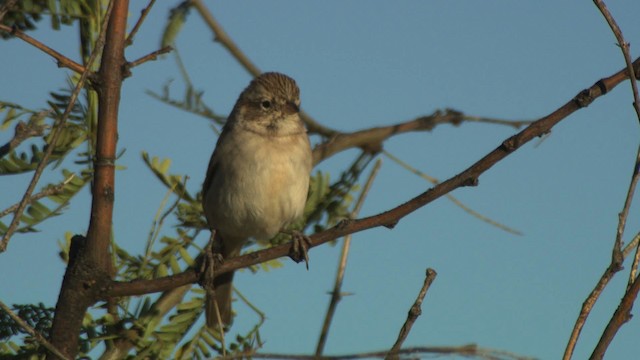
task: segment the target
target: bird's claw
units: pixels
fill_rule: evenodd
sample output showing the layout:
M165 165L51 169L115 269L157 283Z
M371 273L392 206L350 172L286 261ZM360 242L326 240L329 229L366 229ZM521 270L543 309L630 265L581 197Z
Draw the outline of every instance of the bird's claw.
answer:
M311 241L309 237L298 231L294 231L289 234L292 236L292 245L289 253L289 257L294 261L298 263L304 260L307 269L307 271L309 267L308 263L309 263L308 249L311 244Z

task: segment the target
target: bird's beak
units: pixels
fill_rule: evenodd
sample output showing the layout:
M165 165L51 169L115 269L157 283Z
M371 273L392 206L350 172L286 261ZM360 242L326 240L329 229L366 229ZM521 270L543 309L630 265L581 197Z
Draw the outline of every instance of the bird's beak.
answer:
M300 110L298 106L295 103L291 102L286 102L284 105L283 109L283 113L287 115L291 115L299 112Z

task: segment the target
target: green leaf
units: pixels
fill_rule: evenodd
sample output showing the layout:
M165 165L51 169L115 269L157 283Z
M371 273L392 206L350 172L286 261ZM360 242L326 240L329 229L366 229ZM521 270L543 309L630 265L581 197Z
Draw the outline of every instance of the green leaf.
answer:
M175 41L185 22L190 8L189 2L182 2L177 6L171 9L168 21L165 27L162 37L160 48L174 45Z

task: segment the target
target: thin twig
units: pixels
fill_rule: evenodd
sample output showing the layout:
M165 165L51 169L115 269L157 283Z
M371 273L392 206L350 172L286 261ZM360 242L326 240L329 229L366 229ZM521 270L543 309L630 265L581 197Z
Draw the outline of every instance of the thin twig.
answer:
M627 245L624 249L623 252L623 256L626 258L631 252L632 251L638 247L640 243L640 232L638 232L634 237Z
M224 30L201 0L191 0L191 5L194 6L200 15L214 33L216 41L223 45L240 64L254 77L259 76L262 72L240 49Z
M630 80L634 100L633 104L639 122L640 120L640 98L637 85L636 80L640 74L637 74L633 66L629 50L630 45L624 39L622 32L603 0L593 0L595 4L603 15L613 32L617 40L623 55L631 81Z
M509 227L481 214L478 212L472 209L450 194L446 194L446 198L448 199L463 210L476 218L500 229L515 235L523 235L520 231ZM436 178L432 177L413 167L399 158L385 150L383 150L383 154L388 157L399 165L435 185L437 185L440 181Z
M638 180L638 166L640 166L640 146L637 153L632 176L623 208L619 214L619 219L612 254L611 262L592 291L584 302L569 339L564 355L562 360L567 360L571 358L581 331L591 310L602 292L614 275L622 269L622 263L628 252L629 246L622 251L623 237L628 213ZM638 293L638 279L636 275L640 255L637 249L630 273L627 288L624 296L602 335L592 354L590 359L601 359L617 331L628 319L632 305ZM623 54L631 84L634 100L633 105L640 122L640 103L636 81L636 73L629 52L629 44L625 41L620 28L602 0L592 0L605 18L616 38Z
M2 24L0 24L0 30L13 35L19 38L37 48L56 59L59 67L66 67L79 74L83 74L83 77L86 71L84 66L77 63L65 56L52 49L21 31Z
M617 226L615 239L612 251L611 262L600 278L595 286L583 303L581 310L572 330L563 356L563 360L567 360L571 359L582 329L593 307L599 298L605 288L616 273L622 269L622 263L628 251L629 247L622 251L622 242L626 221L639 176L638 169L640 165L640 146L638 150L632 176L623 207L619 215L619 221ZM636 277L630 279L627 290L631 287ZM638 255L636 251L636 258L632 267L637 269L637 264L636 262ZM636 273L633 268L631 273Z
M589 359L592 360L601 360L603 357L609 345L623 324L631 319L631 310L640 290L640 278L636 278L633 284L625 293L618 306L606 327L598 343Z
M254 77L259 76L262 72L240 49L224 30L201 0L191 0L191 5L195 7L203 19L214 33L215 40L225 47L236 60ZM307 126L310 132L322 135L328 137L338 134L336 130L331 129L319 123L303 110L301 110L300 115L303 121Z
M415 302L411 307L408 313L407 318L400 331L397 339L385 359L390 360L399 358L398 356L403 343L410 332L413 325L422 312L421 306L428 290L430 286L436 278L437 274L435 270L431 268L427 268L424 283Z
M33 328L26 322L11 310L5 303L0 300L0 308L6 312L9 316L14 321L23 329L30 335L39 343L52 353L61 359L69 360L70 358L65 355L54 346L42 335Z
M65 186L75 177L75 173L73 173L61 183L52 186L48 186L38 193L31 196L28 201L29 204L35 201L45 197L58 194L64 191ZM0 212L0 219L10 213L13 213L21 204L17 203Z
M620 237L616 239L616 243L621 242L624 231L624 229L633 197L634 196L638 181L640 178L640 146L637 151L635 164L634 165L632 178L630 183L622 212L620 214L620 219L617 234ZM630 272L628 281L627 290L629 289L637 277L638 263L640 260L640 247L636 247L636 251Z
M501 125L510 126L516 129L526 126L532 123L534 121L526 120L507 120L495 118L484 117L469 115L462 115L462 119L466 121Z
M457 355L461 356L495 360L535 360L531 357L527 357L500 350L479 347L473 343L468 345L456 346L422 347L415 347L403 349L398 352L398 355L412 355L420 358L426 355ZM230 355L223 358L216 358L222 360L227 360L247 358L264 359L308 360L350 360L372 358L385 358L389 352L385 350L384 351L370 352L329 356L321 356L301 354L253 353L255 352L246 352Z
M128 46L133 44L133 40L139 29L150 11L156 0L150 0L148 4L141 12L141 14L136 23L127 37L125 42L125 46Z
M466 115L459 111L452 109L445 109L442 111L439 110L430 115L424 115L408 121L387 126L370 128L349 133L340 133L330 137L325 141L319 144L314 148L313 153L314 164L317 164L333 155L346 149L358 147L374 152L379 150L386 139L399 134L408 132L425 131L431 131L436 127L443 124L448 124L457 126L465 122L479 122L484 123L506 125L518 128L524 124L529 124L532 122L516 121L507 121Z
M50 143L40 161L18 207L15 212L11 223L7 231L4 235L0 244L0 253L4 252L12 235L15 231L19 223L23 212L30 198L41 175L48 163L48 160L56 146L55 145L63 129L65 124L75 105L77 98L84 86L86 80L91 73L90 68L100 52L96 49L101 49L104 42L104 32L101 32L100 38L97 40L96 47L89 59L86 67L80 67L83 71L69 99L69 103L61 117L56 122L53 127ZM109 2L109 8L110 10L113 2ZM106 28L106 22L103 22L103 28Z
M127 63L127 68L130 69L137 66L149 61L156 60L158 56L169 52L173 50L174 49L170 46L165 46L165 47L150 53L142 57L131 62Z
M631 318L630 312L639 290L640 280L636 275L639 257L638 251L636 251L626 290L624 295L618 307L610 320L592 354L590 359L602 359L610 343L621 326ZM615 267L616 271L611 273L611 278L617 271L622 270L622 263L624 259L624 254L622 248L622 238L624 234L625 226L631 204L640 175L638 167L640 166L640 146L637 151L636 160L634 164L633 173L622 210L619 214L619 219L612 257L611 264L607 270L611 269ZM593 302L597 301L596 297Z
M338 303L342 298L342 287L352 236L352 234L348 234L344 239L342 250L335 282L330 301L316 349L316 356L321 356L328 337L329 329ZM381 166L382 162L379 158L375 164L368 178L350 215L350 219L357 218L361 209L365 199Z

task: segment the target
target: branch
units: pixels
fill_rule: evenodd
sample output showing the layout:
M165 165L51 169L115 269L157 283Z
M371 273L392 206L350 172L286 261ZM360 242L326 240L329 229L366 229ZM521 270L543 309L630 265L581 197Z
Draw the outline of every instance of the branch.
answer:
M410 309L406 320L401 329L397 339L385 359L399 359L398 355L404 342L417 318L421 315L422 311L421 306L425 296L430 286L435 279L437 275L436 271L430 268L427 268L424 283L415 302Z
M139 29L149 13L156 0L150 0L148 4L141 12L141 14L136 23L130 32L125 41L125 46L129 46L133 44L133 40Z
M616 273L621 270L624 259L628 253L622 249L622 240L629 210L638 180L638 166L640 166L640 148L639 146L632 176L623 208L618 215L619 219L612 251L611 262L583 304L571 334L562 360L569 360L572 356L582 329L591 311L604 289ZM599 359L603 357L609 344L622 324L628 320L632 304L637 295L637 289L627 310L622 309L624 300L630 293L632 287L638 282L636 276L637 269L640 258L638 249L630 272L627 289L624 297L609 323L592 354L591 359ZM625 41L620 28L602 0L593 0L595 4L605 18L616 38L623 54L626 65L626 70L630 79L634 100L633 105L640 122L640 100L638 96L638 91L635 79L640 72L634 68L629 51L629 44Z
M78 85L83 83L98 54L102 54L99 74L98 99L99 103L92 191L92 203L89 226L87 237L75 236L71 243L69 258L57 303L50 338L51 342L64 353L73 358L79 350L79 336L84 316L89 306L95 303L97 289L101 289L105 280L111 280L106 275L110 269L110 258L109 247L111 231L111 212L114 194L113 185L113 163L115 156L116 129L104 131L115 124L109 116L117 116L117 105L119 98L124 60L123 52L128 4L128 0L113 0L108 2L101 21L99 35ZM77 87L72 97L74 100L82 87ZM120 83L113 80L120 78ZM115 102L116 108L111 107ZM109 153L113 148L114 154Z
M60 352L57 348L47 341L45 337L33 328L26 322L11 310L7 305L0 301L0 308L6 312L9 316L14 321L23 329L30 335L39 343L52 353L58 357L65 360L70 360L71 358L66 356Z
M588 105L596 99L609 91L628 78L628 72L624 68L611 76L598 81L589 88L582 91L557 110L533 123L519 133L507 139L495 149L471 166L459 174L439 184L410 200L388 211L369 217L351 221L345 221L329 229L311 236L311 247L315 247L342 236L380 226L391 228L401 219L407 215L459 187L477 185L479 176L520 147L535 138L546 134L558 123L574 112ZM112 286L103 293L103 297L116 296L139 295L167 290L190 283L195 283L198 279L198 273L193 269L189 269L182 273L170 276L149 280L136 280L128 282L112 282ZM217 270L216 275L241 268L246 267L285 256L289 253L290 244L284 244L226 260ZM634 62L634 66L640 67L640 58Z
M166 46L158 50L152 52L138 59L131 62L128 62L126 65L127 70L129 70L134 67L138 66L146 62L151 61L155 61L159 55L161 55L172 51L174 49L170 46Z
M25 33L17 29L1 24L0 25L0 30L15 36L30 44L56 59L58 62L58 67L65 67L70 69L75 72L84 76L84 74L86 71L85 67L77 63L65 56L52 49L35 39L31 37ZM90 66L86 68L90 68Z
M349 235L345 236L333 291L331 293L331 298L316 349L316 356L321 356L328 336L330 326L338 303L342 298L342 294L341 290L347 262L352 236L350 233ZM366 197L381 166L382 161L378 158L370 174L350 215L350 218L357 218Z
M420 131L430 131L440 124L450 124L457 126L464 122L470 121L474 122L495 123L512 126L518 128L525 124L532 123L528 121L519 121L511 122L502 120L481 118L477 117L467 116L460 112L450 109L445 109L445 112L437 111L431 115L419 117L409 121L389 126L379 127L348 133L338 133L331 137L326 141L316 146L313 151L314 166L338 152L351 148L359 147L372 152L379 152L384 141L392 136L407 132Z
M631 319L631 310L640 290L640 278L636 278L631 287L627 290L618 307L614 313L603 333L590 358L590 360L602 359L609 345L622 325Z
M635 274L637 270L638 252L636 252L627 288L624 296L602 335L592 354L590 359L601 359L606 351L611 341L619 329L631 316L630 312L638 293L639 281ZM622 249L622 239L624 232L626 221L635 189L640 176L638 166L640 166L640 148L639 146L634 166L632 177L622 211L619 214L619 220L612 255L611 263L598 283L599 286L605 278L606 282L600 287L603 289L616 272L622 270L622 264L625 255ZM576 323L574 330L578 328L575 337L572 335L568 348L570 357L582 327L593 305L597 300L602 290L599 292L590 294L590 296L585 302L589 302L591 306L581 319L579 316L578 321L583 320L580 324Z
M629 50L630 45L625 40L620 29L615 20L602 0L594 0L594 3L603 15L613 32L621 49L626 64L630 79L638 79L638 75L640 75L640 71L635 70L632 61ZM636 81L630 81L634 100L633 105L639 121L640 121L640 99L637 86Z

